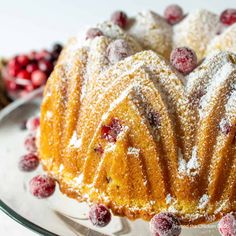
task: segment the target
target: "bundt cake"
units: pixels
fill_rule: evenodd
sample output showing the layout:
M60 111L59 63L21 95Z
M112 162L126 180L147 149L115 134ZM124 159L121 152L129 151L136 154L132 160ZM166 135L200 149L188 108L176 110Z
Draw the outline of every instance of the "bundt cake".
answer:
M216 221L223 215L236 210L236 75L236 23L223 28L217 15L205 10L198 10L189 14L176 25L171 25L161 16L151 11L138 14L124 29L111 22L106 22L90 29L84 39L74 38L70 39L63 51L56 66L47 83L41 108L40 129L38 144L41 161L46 171L58 180L62 192L81 201L103 203L112 209L113 213L133 219L140 218L148 220L154 215L160 212L170 212L175 214L183 224L191 225ZM191 73L183 74L176 70L169 60L172 49L177 47L187 47L194 50L198 59L198 64Z

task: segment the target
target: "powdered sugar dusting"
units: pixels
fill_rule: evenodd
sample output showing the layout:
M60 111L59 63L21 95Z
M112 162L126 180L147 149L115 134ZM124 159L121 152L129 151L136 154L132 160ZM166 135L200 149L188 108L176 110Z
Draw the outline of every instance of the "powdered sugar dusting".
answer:
M77 133L78 132L74 131L72 136L70 140L69 146L71 146L75 148L80 148L82 144L82 142L81 138L78 138Z
M204 194L199 201L198 209L199 207L199 209L203 209L207 206L209 199L209 198L207 194Z
M188 162L184 159L182 154L180 152L179 155L179 163L178 172L180 175L181 178L181 175L195 176L198 173L199 165L197 154L197 148L195 145L192 150L192 155Z
M128 147L128 151L127 154L130 155L134 156L135 157L139 157L140 149L138 149L134 147Z

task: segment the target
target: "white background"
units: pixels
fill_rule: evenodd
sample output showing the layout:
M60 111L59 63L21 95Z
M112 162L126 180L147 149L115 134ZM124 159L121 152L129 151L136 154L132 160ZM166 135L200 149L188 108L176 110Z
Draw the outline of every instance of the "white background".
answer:
M132 15L139 11L146 9L151 9L161 14L165 7L171 3L177 3L181 5L186 12L196 8L204 8L218 13L227 8L236 8L236 0L187 0L183 1L177 0L172 1L168 0L105 0L46 0L0 0L0 56L10 56L22 52L27 52L33 49L40 49L44 47L49 47L56 41L63 42L69 37L78 33L84 27L109 18L112 11L118 9L124 10ZM0 236L31 236L36 235L22 226L17 224L3 213L0 211Z

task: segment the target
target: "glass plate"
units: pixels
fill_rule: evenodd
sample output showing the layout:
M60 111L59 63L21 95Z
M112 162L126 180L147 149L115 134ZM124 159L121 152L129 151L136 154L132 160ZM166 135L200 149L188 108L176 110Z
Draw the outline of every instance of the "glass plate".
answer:
M85 236L102 236L106 235L123 236L150 236L148 223L141 220L130 221L125 218L113 216L110 224L104 228L96 228L92 226L87 217L88 207L85 203L79 203L75 200L69 198L64 195L57 189L53 196L45 200L39 200L30 195L28 188L28 182L35 175L43 172L41 168L32 173L23 173L18 170L18 161L20 156L26 152L23 145L24 137L29 133L20 129L22 123L28 118L39 113L39 109L41 98L41 90L38 90L23 99L16 101L0 112L0 147L1 153L0 158L0 208L7 214L18 222L36 232L45 236L49 235L72 236L78 235ZM202 225L195 228L183 228L181 236L196 236L219 235L216 228L216 224L210 225Z

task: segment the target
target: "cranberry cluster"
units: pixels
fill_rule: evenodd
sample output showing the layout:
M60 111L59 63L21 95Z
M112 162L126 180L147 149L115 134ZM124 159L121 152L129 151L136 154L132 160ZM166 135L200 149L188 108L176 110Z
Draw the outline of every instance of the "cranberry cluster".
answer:
M40 52L33 51L28 54L21 54L14 57L9 60L3 73L3 77L6 85L6 88L10 96L14 98L21 97L38 88L46 83L47 79L52 71L63 47L59 44L55 44L51 51L46 50L38 51Z
M39 163L39 159L37 154L36 137L36 131L39 127L40 123L40 121L38 117L32 117L26 121L24 125L30 132L27 137L26 137L24 142L25 148L28 152L28 153L24 155L20 158L19 163L18 165L20 170L26 172L30 172L34 170L38 167ZM40 199L49 197L53 194L55 190L56 184L54 179L48 176L44 175L38 175L31 179L29 183L29 188L32 195Z

